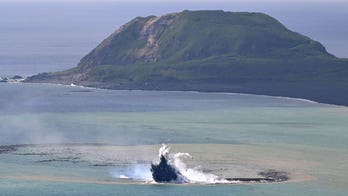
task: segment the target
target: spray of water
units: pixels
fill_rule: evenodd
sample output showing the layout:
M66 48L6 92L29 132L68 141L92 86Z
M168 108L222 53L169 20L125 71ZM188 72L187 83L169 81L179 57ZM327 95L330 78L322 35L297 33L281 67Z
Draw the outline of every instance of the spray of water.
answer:
M184 153L180 152L176 153L170 153L170 149L167 145L163 144L159 151L158 158L160 159L153 164L159 164L162 156L166 159L167 164L174 168L177 175L177 179L170 182L177 183L195 183L208 184L237 183L236 181L226 180L221 178L216 175L209 173L204 172L198 167L194 168L190 168L185 164L184 159L192 159L192 156L188 153ZM112 172L115 178L137 180L151 182L155 182L153 178L150 170L150 166L145 164L135 164L129 167L124 171L116 171L116 170Z
M192 156L188 153L182 153L180 152L172 154L170 153L170 149L167 145L163 144L162 145L162 146L159 150L159 157L164 156L167 160L167 162L177 170L178 178L177 182L182 183L207 183L211 184L220 183L233 183L233 182L222 179L215 175L210 173L206 173L201 170L198 168L190 168L185 164L183 160L188 158L192 158Z
M117 169L113 169L111 172L111 174L114 178L126 180L134 180L141 181L152 182L153 181L151 171L150 173L149 167L151 167L147 164L134 164L129 167L122 169L124 170Z

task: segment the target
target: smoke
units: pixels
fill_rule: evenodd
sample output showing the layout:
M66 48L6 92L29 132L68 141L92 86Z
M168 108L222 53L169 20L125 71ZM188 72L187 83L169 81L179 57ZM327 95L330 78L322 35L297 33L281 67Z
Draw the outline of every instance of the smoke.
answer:
M148 182L153 181L152 176L152 175L149 169L151 167L147 164L135 164L133 165L125 168L121 170L119 169L115 169L111 171L112 178L113 177L119 179L128 179L140 181L144 181Z
M68 142L65 136L54 123L51 122L48 115L41 114L18 114L14 115L0 116L0 131L2 135L0 139L0 144L40 144L59 143Z

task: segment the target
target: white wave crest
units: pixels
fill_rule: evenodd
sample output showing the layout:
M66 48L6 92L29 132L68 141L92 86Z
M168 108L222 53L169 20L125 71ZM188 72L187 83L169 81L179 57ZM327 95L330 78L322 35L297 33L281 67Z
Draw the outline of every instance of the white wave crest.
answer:
M169 164L173 166L178 172L179 180L178 178L178 183L202 183L207 184L228 183L237 183L237 182L225 180L226 179L222 179L216 175L210 173L206 173L202 171L199 167L193 168L188 168L186 164L184 163L183 159L192 158L192 156L188 153L184 153L180 152L172 154L169 153L170 149L167 145L163 144L162 143L162 147L159 150L159 157L163 156L167 159L168 163Z

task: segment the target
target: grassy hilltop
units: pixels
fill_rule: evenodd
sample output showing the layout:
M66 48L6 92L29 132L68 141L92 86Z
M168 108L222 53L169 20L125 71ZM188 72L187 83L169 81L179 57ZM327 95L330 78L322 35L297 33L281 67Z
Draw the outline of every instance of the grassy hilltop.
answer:
M263 13L232 12L216 11L184 11L179 13L169 14L162 16L137 17L113 33L82 59L76 68L60 72L39 74L28 78L26 82L45 82L69 84L73 83L79 85L113 89L181 90L215 91L249 93L306 98L321 102L348 105L348 60L338 58L328 53L323 45L307 37L288 29L277 20Z

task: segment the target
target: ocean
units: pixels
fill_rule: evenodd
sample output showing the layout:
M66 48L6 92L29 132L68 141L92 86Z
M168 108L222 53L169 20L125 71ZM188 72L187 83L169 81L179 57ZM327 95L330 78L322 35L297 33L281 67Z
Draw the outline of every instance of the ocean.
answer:
M229 93L211 93L168 91L120 91L48 84L0 83L0 195L277 195L325 195L344 196L348 194L347 184L348 180L348 107L329 105L300 99ZM136 16L157 15L189 9L223 9L227 11L248 11L265 12L275 17L292 30L302 33L323 43L331 53L341 57L347 57L347 26L343 25L348 14L344 3L327 4L323 3L292 4L274 3L117 3L0 3L0 77L18 75L27 76L42 72L58 71L74 67L84 55L120 26ZM170 145L172 153L188 153L193 157L181 159L188 172L194 170L193 177L208 178L204 182L185 184L156 184L151 181L150 164L158 159L158 150L163 143ZM222 184L210 183L211 175L221 178L246 177L260 177L259 172L269 170L283 171L289 174L290 181L278 183L244 183Z
M0 193L6 195L111 195L152 195L156 194L179 195L347 195L348 147L348 111L346 107L322 104L299 99L227 93L216 93L149 91L118 91L48 84L2 83L0 87L1 92L0 134ZM203 182L188 184L154 184L151 179L150 164L158 159L158 151L162 143L169 145L172 153L183 152L188 153L193 157L181 159L186 168L196 172L190 174L192 179L207 178ZM290 177L289 181L280 183L216 184L209 181L212 175L222 178L235 177L258 177L258 172L273 170L287 172Z

